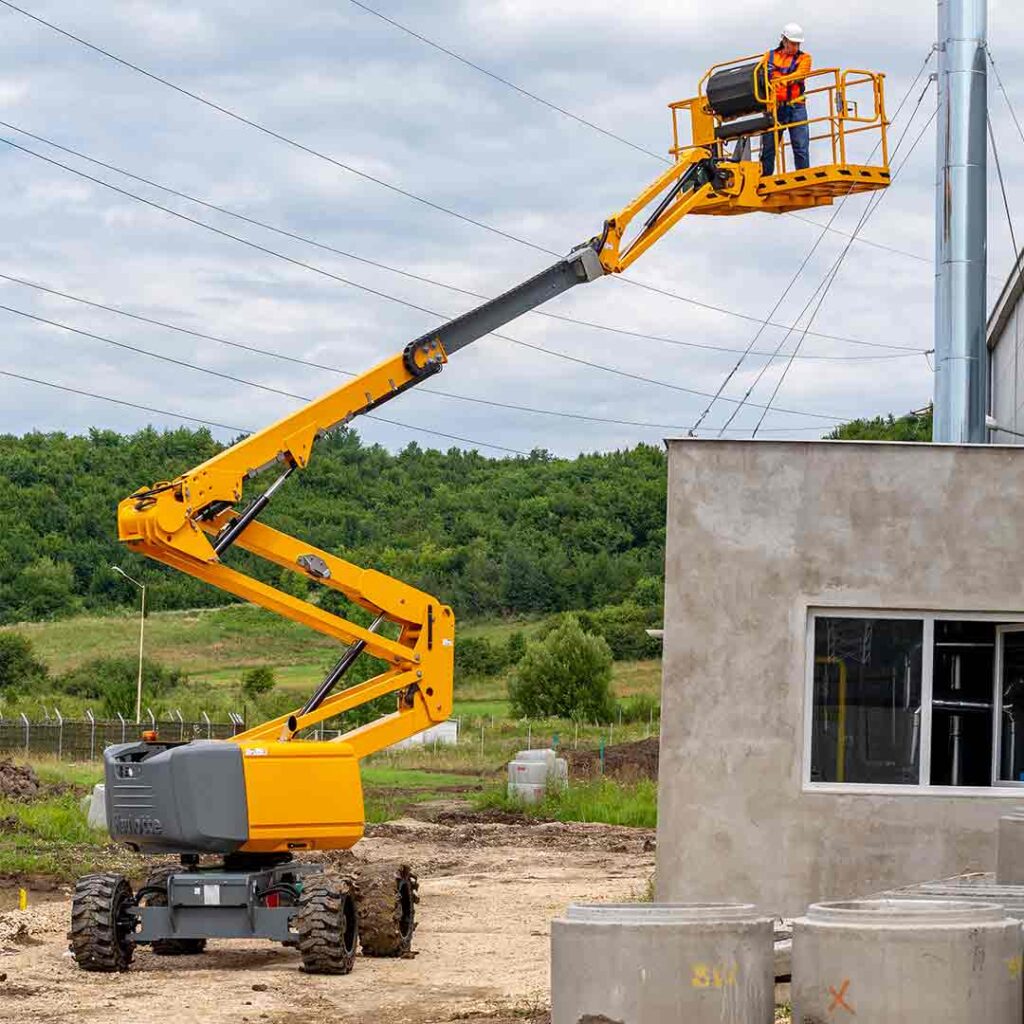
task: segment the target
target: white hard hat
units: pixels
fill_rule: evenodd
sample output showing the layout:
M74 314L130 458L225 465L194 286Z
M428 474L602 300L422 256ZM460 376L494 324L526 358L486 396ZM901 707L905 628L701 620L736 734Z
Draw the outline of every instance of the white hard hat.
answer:
M792 22L785 25L782 31L782 37L792 42L800 44L804 43L804 30L799 24Z

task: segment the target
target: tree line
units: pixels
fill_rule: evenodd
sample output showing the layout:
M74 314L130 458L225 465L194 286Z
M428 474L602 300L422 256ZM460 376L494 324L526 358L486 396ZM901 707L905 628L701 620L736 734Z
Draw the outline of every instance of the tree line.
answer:
M263 518L265 522L360 565L376 568L435 594L466 618L599 607L629 602L637 590L657 589L663 570L666 469L663 449L645 444L628 450L560 459L538 450L525 457L494 459L456 448L443 452L410 444L397 454L364 442L354 430L341 430L320 441L308 469L289 480ZM221 591L131 553L116 541L116 503L139 487L172 478L223 449L206 429L145 430L130 435L96 429L81 437L49 432L0 437L0 623L45 619L123 606L137 599L129 585L110 568L115 563L147 583L147 604L153 610L220 605L231 599ZM232 551L231 562L264 580L303 594L306 579Z

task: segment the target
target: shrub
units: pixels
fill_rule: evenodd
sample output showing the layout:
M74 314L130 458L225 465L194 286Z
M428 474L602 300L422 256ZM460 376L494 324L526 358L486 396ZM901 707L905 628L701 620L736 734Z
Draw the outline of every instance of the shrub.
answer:
M633 587L632 600L644 608L658 609L659 614L663 604L664 588L663 579L652 576L642 576Z
M594 611L579 613L580 622L584 629L601 636L607 641L615 660L640 660L660 657L662 648L661 642L648 636L645 629L661 625L659 610L642 606L630 600L618 605L605 606Z
M455 649L455 668L460 677L479 676L494 676L502 672L509 664L507 649L505 645L496 644L484 637L469 637L457 641Z
M15 632L1 632L0 637L0 692L11 694L24 691L45 680L48 674L47 667L35 657L31 641L27 637Z
M126 716L134 715L136 700L138 673L138 660L132 657L98 657L90 660L60 676L57 681L57 687L68 695L99 701L101 714L113 718L119 713ZM143 703L163 695L187 679L180 669L172 669L149 659L143 659Z
M10 585L7 599L14 607L14 617L23 620L47 619L71 614L78 610L80 600L75 593L75 579L73 567L69 563L55 560L49 557L41 557L23 568Z
M514 716L535 718L558 717L607 721L613 712L613 700L611 692L612 656L607 644L601 637L585 633L575 615L566 615L544 640L528 644L526 651L509 683L509 695Z
M657 698L649 694L638 694L618 702L616 713L622 723L630 723L660 721L660 704Z
M241 676L241 689L243 696L250 700L254 700L270 692L274 687L276 682L273 669L267 666L259 666L246 670Z
M527 645L525 634L518 629L509 635L506 645L506 652L507 660L510 665L515 665L519 663L526 651Z

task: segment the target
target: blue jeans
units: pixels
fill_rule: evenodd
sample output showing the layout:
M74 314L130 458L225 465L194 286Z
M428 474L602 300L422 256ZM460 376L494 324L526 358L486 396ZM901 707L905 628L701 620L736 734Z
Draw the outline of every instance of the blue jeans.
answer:
M789 129L790 141L792 149L794 169L801 170L809 167L809 125L799 124ZM775 169L775 133L765 133L761 140L761 154L762 174L767 175L773 174ZM777 117L780 125L784 125L807 120L807 111L805 103L789 105L780 105L777 109Z

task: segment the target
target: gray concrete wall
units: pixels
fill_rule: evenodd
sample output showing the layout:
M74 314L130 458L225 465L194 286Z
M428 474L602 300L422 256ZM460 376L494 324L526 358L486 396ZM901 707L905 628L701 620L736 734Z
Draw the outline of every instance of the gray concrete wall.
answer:
M793 916L817 899L853 896L971 869L994 870L997 818L1024 796L880 795L810 792L803 786L807 610L827 606L1020 614L1024 609L1024 453L1018 448L811 442L669 441L668 527L657 877L658 899L755 901L766 910Z

